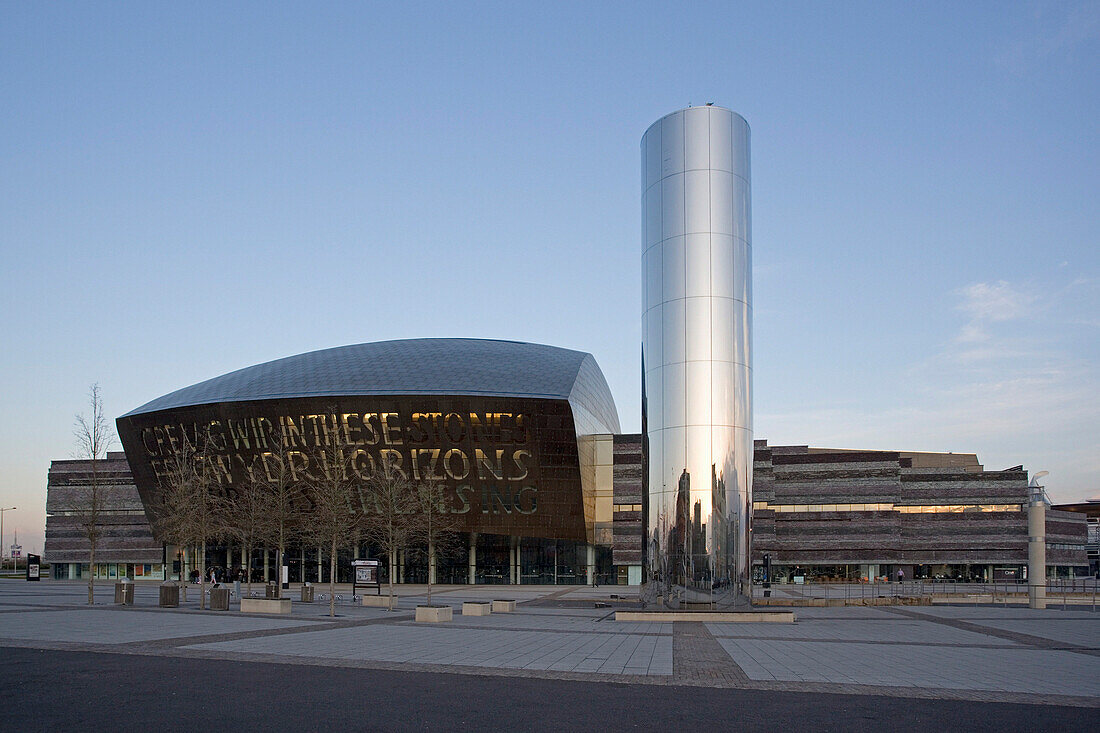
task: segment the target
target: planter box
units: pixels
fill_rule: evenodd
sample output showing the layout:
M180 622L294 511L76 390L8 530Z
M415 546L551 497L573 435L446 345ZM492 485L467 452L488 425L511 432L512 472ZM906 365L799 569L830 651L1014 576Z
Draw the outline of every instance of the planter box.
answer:
M180 604L180 586L175 584L164 584L159 587L159 607L178 607Z
M389 610L393 610L397 608L399 600L398 596L390 596L386 595L378 596L371 596L365 595L361 597L361 605L364 607L372 607L385 608Z
M435 623L452 621L453 615L453 609L449 606L416 606L415 622Z
M225 611L229 610L230 590L224 587L212 588L210 592L210 609Z
M493 604L490 602L464 602L462 605L462 615L467 616L487 616L491 614L493 609Z
M243 598L241 601L240 611L246 613L289 614L291 613L291 601L289 598L275 599Z
M492 612L497 613L505 613L514 612L516 608L516 600L495 600L492 601Z
M131 582L120 582L115 584L114 603L122 605L133 605L134 601L134 584Z

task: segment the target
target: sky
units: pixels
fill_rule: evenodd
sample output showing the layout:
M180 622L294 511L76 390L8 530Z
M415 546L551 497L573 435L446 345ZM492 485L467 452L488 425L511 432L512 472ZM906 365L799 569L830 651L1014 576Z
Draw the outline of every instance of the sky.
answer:
M485 337L544 343L593 353L608 379L626 432L640 430L640 136L654 120L679 108L713 102L741 113L752 126L755 436L776 444L975 453L989 470L1018 465L1051 472L1044 481L1055 503L1100 495L1100 134L1100 3L854 2L842 3L300 3L0 3L0 381L0 507L15 506L4 518L5 545L16 530L25 553L42 548L49 461L74 456L73 422L97 382L111 419L163 394L241 367L320 348L394 338Z

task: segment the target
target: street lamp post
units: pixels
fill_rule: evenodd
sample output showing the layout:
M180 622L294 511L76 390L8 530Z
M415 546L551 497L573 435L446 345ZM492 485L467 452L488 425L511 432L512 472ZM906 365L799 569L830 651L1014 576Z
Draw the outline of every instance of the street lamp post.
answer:
M0 509L0 570L3 570L4 564L4 555L3 532L3 518L4 512L14 510L17 508L15 507Z
M1029 540L1028 547L1028 577L1029 607L1035 609L1046 609L1046 542L1045 538L1046 498L1043 487L1037 481L1050 472L1041 471L1033 475L1029 484L1028 519Z

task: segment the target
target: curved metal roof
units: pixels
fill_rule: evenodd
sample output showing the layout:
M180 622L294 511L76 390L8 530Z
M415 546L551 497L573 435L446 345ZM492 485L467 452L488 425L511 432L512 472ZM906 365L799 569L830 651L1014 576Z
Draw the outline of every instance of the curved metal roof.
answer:
M318 350L237 370L155 399L121 417L212 403L326 396L439 394L566 399L596 420L598 431L619 432L619 424L615 405L602 372L590 354L551 346L511 341L475 339L430 338L375 342Z

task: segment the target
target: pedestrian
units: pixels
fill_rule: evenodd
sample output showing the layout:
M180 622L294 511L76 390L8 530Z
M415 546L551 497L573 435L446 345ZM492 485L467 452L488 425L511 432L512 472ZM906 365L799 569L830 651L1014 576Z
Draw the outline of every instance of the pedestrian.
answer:
M904 572L901 568L897 572L898 583L903 582L904 578Z

